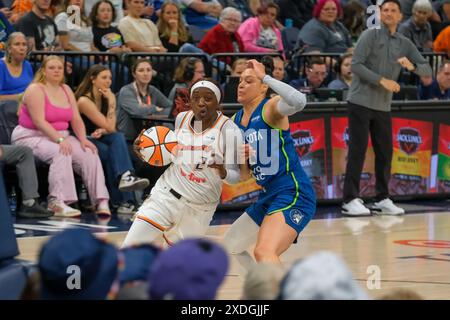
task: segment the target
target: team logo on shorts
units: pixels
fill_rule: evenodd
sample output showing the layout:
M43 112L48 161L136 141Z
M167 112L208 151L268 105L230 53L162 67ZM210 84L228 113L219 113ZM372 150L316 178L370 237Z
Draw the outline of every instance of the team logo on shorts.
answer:
M290 217L293 222L298 225L299 225L302 220L304 216L303 215L300 211L296 209L292 209L290 212Z

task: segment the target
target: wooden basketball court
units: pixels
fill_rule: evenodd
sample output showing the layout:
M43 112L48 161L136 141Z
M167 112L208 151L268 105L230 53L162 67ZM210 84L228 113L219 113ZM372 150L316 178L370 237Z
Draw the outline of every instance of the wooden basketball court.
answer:
M291 247L281 258L287 268L298 259L320 250L328 250L338 254L345 260L353 272L355 281L359 282L372 297L376 298L394 288L407 288L415 291L427 299L450 299L450 211L408 214L399 217L375 216L360 218L328 217L312 220L301 235L299 242ZM240 299L245 271L233 256L229 273L219 292L218 299ZM36 261L40 247L49 237L20 237L18 241L21 254L19 258ZM224 233L230 225L218 225L209 227L207 236L216 241L221 242ZM97 233L120 245L127 232L111 232L99 229ZM367 279L375 273L379 271L380 289L367 290ZM369 282L373 284L373 276Z

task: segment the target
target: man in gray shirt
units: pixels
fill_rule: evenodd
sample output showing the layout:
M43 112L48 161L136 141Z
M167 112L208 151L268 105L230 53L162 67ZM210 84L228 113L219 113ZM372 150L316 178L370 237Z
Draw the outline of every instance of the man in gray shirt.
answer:
M395 215L404 213L403 209L395 206L389 198L389 191L388 187L390 176L393 149L392 140L391 108L392 94L400 90L399 84L394 80L398 78L402 67L421 76L431 76L431 68L411 41L395 31L402 18L399 0L385 0L380 8L380 16L382 24L380 29L372 29L364 31L357 42L353 55L352 65L353 79L348 95L349 147L344 188L344 203L342 207L342 214L355 216L370 214L370 210L363 205L363 201L358 198L360 178L370 133L375 154L376 200L372 208L372 212Z

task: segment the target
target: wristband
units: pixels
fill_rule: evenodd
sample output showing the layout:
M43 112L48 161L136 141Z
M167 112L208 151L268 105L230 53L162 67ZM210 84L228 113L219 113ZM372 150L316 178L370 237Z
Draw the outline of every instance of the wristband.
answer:
M59 137L56 141L56 143L60 144L60 143L64 141L66 139L63 137Z
M178 36L178 32L171 32L171 36Z

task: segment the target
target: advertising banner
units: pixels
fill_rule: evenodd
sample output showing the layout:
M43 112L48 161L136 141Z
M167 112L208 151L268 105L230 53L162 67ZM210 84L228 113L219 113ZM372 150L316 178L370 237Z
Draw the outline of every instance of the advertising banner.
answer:
M332 159L333 189L333 198L342 198L347 159L349 134L348 133L348 117L333 117L331 120L331 137ZM363 169L361 174L360 187L360 196L363 197L373 196L375 192L374 155L370 137L369 138L368 147L366 153Z
M393 140L393 157L392 162L391 177L389 185L390 194L394 195L423 194L428 192L430 183L430 175L433 132L433 126L432 122L397 118L392 118Z
M301 164L312 183L315 190L317 199L324 199L328 198L327 191L326 154L325 147L325 132L324 119L313 119L315 120L302 121L290 124L291 134L293 138L295 147L300 159Z
M450 192L450 125L441 124L439 128L438 160L437 181L437 191L439 192L446 193Z

